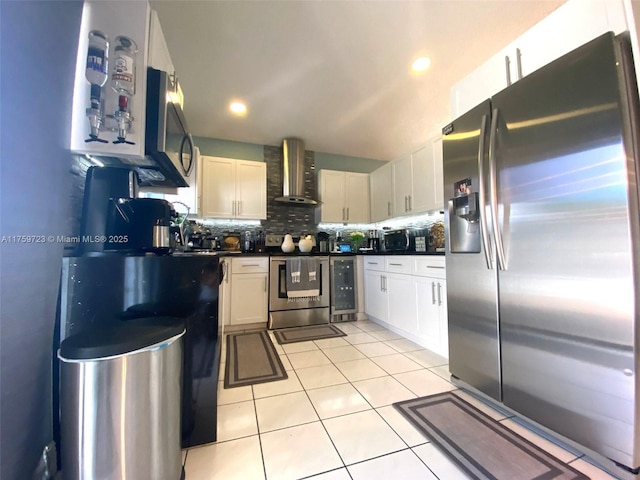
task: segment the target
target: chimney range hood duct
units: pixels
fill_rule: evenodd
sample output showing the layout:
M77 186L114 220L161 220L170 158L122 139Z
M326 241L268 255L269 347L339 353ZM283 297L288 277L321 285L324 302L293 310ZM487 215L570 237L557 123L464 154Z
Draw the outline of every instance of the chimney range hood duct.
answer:
M275 198L276 202L292 204L313 206L319 203L315 200L304 197L305 157L305 148L302 140L295 138L287 138L283 140L283 162L282 166L283 184L283 196Z

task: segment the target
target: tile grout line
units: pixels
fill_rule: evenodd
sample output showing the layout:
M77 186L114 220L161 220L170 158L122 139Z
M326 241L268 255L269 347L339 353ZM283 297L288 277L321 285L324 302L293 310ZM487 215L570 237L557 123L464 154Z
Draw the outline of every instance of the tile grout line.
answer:
M352 478L350 471L348 470L348 466L355 465L361 463L367 462L376 458L381 458L385 456L404 451L408 449L411 450L411 448L408 444L393 428L386 420L366 398L360 392L355 386L351 380L350 380L343 374L347 380L347 384L351 386L363 399L371 408L368 410L364 410L360 412L353 412L335 416L324 419L320 417L310 397L306 388L304 390L317 415L319 417L324 429L341 459L347 472L350 476ZM374 457L370 458L351 464L347 465L345 461L340 453L336 447L335 444L324 423L325 420L333 419L351 415L358 413L369 411L370 410L375 412L378 416L397 436L401 441L405 444L406 448ZM346 363L344 362L335 362L330 358L326 354L323 350L322 347L318 346L323 353L329 360L333 366L339 370L342 373L338 367L337 368L337 363ZM372 359L359 350L357 348L354 344L349 344L365 356L365 359L371 360ZM385 376L393 377L389 373ZM332 386L328 386L326 387L321 387L317 388L327 388ZM351 360L354 361L361 360L363 359ZM381 377L372 377L375 378L383 378ZM411 452L417 456L413 451ZM340 385L345 385L343 384L337 384Z
M266 464L264 458L264 450L262 444L262 440L261 436L257 410L256 400L254 392L253 385L250 385L251 389L254 411L256 422L257 435L258 439L262 464L262 468L265 480L269 479L268 478L266 468Z
M314 366L304 367L298 369L294 367L290 360L289 355L291 355L282 349L284 355L291 365L292 371L296 376L301 387L323 427L325 432L329 438L334 449L337 453L344 466L323 472L320 472L304 478L312 478L333 471L337 471L344 468L351 479L352 477L347 465L338 451L332 438L326 428L324 421L354 414L359 412L354 412L322 419L319 414L309 395L309 391L335 386L348 384L358 392L358 393L364 400L378 415L393 432L400 438L407 448L374 457L350 464L351 465L355 465L403 451L407 449L411 450L413 454L417 456L421 463L425 465L428 470L437 478L439 478L413 449L417 447L431 443L429 440L425 439L425 443L417 445L414 447L409 446L408 444L377 410L360 392L355 386L352 381L345 377L347 382L308 389L302 384L298 375L298 370L315 367ZM419 350L411 350L406 352L395 351L399 354L421 366L421 370L427 370L442 379L452 384L455 389L466 393L466 390L462 389L445 378L433 371L432 369L448 365L447 363L440 365L433 365L426 367L405 354ZM375 363L372 359L375 357L370 357L358 349L357 346L363 344L352 344L348 342L349 346L353 347L365 357L363 358L371 361L384 371L386 372L388 376L399 382L405 388L415 395L417 395L414 391L395 378L395 374L391 374ZM329 365L333 365L344 376L336 364L345 362L334 362L327 354L325 350L345 347L322 347L314 343L316 349L312 350L307 350L300 352L290 352L293 353L302 353L316 350L320 350L329 361ZM581 459L592 465L594 465L586 459L588 459L587 455L582 452L579 452L570 460L564 463L571 464ZM266 465L264 461L264 453L262 447L261 437L262 433L258 430L259 443L260 441L261 454L263 465L263 469L266 479ZM254 412L256 416L256 422L258 425L258 420L255 393L252 385L252 399L254 403ZM513 415L496 421L502 423L511 419L517 418L517 416ZM562 446L543 436L540 437L547 440L554 445L563 448ZM186 464L190 449L185 452L185 460L183 465L187 465ZM366 342L369 343L374 343L378 342L386 344L386 341L376 339L376 342ZM399 372L397 374L414 372L419 370L411 370L407 372ZM298 425L304 425L312 423L315 423L316 419L312 422L306 422ZM271 396L272 397L288 394L286 392ZM533 434L537 433L529 429L524 426L525 429ZM605 471L596 465L593 466L601 471ZM284 427L281 429L272 430L276 431L292 427ZM250 435L238 438L246 438L252 435ZM490 404L485 404L489 407L492 408ZM362 331L362 333L370 333L366 331ZM568 451L573 455L574 451ZM347 333L347 336L352 334L354 333ZM422 349L429 351L426 347ZM238 439L232 439L228 441L237 440ZM383 378L381 377L371 377L374 378ZM296 392L287 392L291 394ZM240 402L231 402L235 404ZM388 354L392 356L396 354ZM263 397L267 399L271 397ZM385 407L387 405L380 407L379 408ZM393 349L391 345L388 346Z
M294 369L294 372L300 383L306 396L314 411L317 416L320 423L331 443L331 444L339 458L342 463L342 467L339 468L344 468L348 475L353 480L352 476L348 470L345 462L337 448L334 442L317 410L310 397L306 388L298 376L298 375L286 352L284 353ZM321 353L331 361L324 352ZM317 475L328 472L320 472L314 475ZM323 350L319 347L320 351Z
M345 467L350 476L352 477L348 467L354 465L367 462L375 459L384 457L407 450L411 451L412 454L417 457L418 460L433 474L435 478L439 480L439 478L429 467L417 454L413 449L395 429L387 421L384 417L360 392L354 384L349 379L348 383L364 400L367 404L371 407L370 410L374 411L378 416L403 443L407 447L400 450L389 452L385 454L363 460L352 464L346 465L343 458L343 463L345 463ZM355 413L361 413L359 412L354 412L346 414L328 418L329 419L340 418L338 417L352 415ZM357 350L365 356L365 358L371 361L371 357L369 357L358 349L354 344L350 344ZM393 377L393 375L387 372L387 375L397 381L404 386L403 384ZM329 360L338 368L336 364L342 362L333 362L330 358ZM430 443L429 440L425 439L425 443L420 445ZM324 420L328 419L320 419L324 427ZM405 386L406 390L412 391L409 389ZM331 439L331 437L327 430L327 433ZM389 406L393 406L391 405L386 405L382 407ZM383 378L381 377L372 377L375 378ZM392 349L394 347L388 346ZM380 367L383 371L385 370L381 367ZM423 366L422 369L426 369ZM307 392L306 388L304 392ZM310 402L312 400L309 398ZM401 354L401 352L397 352Z

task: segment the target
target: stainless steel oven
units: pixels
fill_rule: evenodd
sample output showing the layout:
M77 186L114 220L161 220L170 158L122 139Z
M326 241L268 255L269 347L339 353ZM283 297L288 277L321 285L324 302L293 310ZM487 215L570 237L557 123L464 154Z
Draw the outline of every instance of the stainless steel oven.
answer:
M320 288L318 299L297 299L293 301L288 298L286 283L286 264L287 256L272 256L270 260L269 275L269 315L268 328L273 329L329 323L330 313L330 286L329 263L328 257L317 257Z

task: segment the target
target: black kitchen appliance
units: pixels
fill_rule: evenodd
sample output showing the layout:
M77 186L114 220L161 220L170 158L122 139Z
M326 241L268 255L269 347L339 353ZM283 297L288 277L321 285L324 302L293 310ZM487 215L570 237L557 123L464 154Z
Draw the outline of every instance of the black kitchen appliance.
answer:
M370 251L375 253L380 251L380 241L377 230L371 230L369 231L368 242L368 247Z
M415 251L415 240L414 233L408 229L400 229L396 230L387 230L384 234L384 248L386 252L408 252Z
M66 337L96 329L121 325L146 319L162 321L169 317L182 323L186 331L183 341L183 367L181 416L182 444L184 448L216 441L217 408L216 403L223 327L218 320L218 293L223 274L217 254L186 253L181 255L113 255L70 257L63 257L61 279L60 302L54 342L54 351ZM54 395L57 401L59 393L57 386ZM59 364L56 356L54 365Z
M135 198L138 191L138 176L134 170L118 167L92 167L87 171L80 231L79 255L96 255L111 253L143 254L147 252L162 254L170 253L175 247L175 240L171 235L170 229L171 221L176 215L171 203L165 200L148 198Z

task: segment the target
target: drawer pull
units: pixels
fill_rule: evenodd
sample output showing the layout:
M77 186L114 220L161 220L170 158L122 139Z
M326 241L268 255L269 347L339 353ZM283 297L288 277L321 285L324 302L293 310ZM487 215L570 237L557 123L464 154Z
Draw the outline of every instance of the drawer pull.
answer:
M258 267L261 265L257 264L243 264L242 267Z
M439 269L445 269L445 267L443 266L426 266L426 268Z
M370 265L378 265L378 263L376 262L366 262Z
M399 263L389 263L390 266L398 266L402 267L403 265Z

